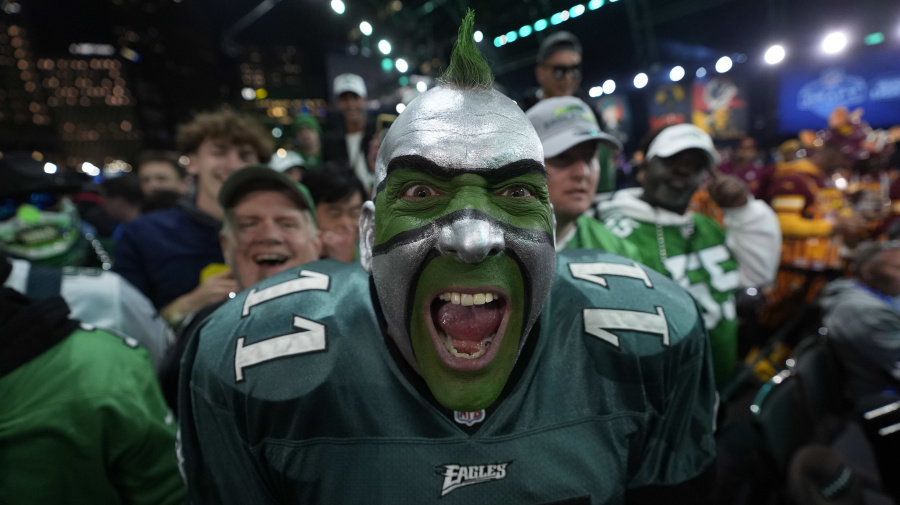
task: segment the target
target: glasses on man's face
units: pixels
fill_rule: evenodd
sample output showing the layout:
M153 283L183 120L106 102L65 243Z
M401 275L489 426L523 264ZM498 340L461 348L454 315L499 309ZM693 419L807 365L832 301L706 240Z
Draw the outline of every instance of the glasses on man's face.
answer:
M565 78L566 74L571 73L573 78L577 80L581 78L582 74L582 68L580 64L568 66L562 65L557 65L551 66L552 72L553 77L558 80Z

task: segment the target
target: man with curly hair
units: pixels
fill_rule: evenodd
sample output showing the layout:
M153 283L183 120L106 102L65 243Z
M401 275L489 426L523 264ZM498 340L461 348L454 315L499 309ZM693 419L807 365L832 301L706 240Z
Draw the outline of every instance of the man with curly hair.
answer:
M222 183L233 171L246 165L267 162L272 152L272 140L258 123L229 109L219 111L199 114L190 122L179 127L176 139L178 149L188 157L187 172L196 177L197 191L193 198L184 198L173 208L147 214L129 223L117 247L114 269L148 297L171 325L177 327L188 315L213 302L222 300L238 288L229 272L208 276L201 283L201 272L211 264L223 264L219 238L223 210L217 199Z

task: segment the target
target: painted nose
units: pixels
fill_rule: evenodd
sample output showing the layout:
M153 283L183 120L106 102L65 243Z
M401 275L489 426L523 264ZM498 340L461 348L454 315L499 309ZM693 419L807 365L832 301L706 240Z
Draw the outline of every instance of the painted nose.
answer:
M448 224L441 228L437 248L441 254L456 255L461 261L471 264L479 263L491 255L504 251L505 245L503 230L487 221L476 219L461 219Z

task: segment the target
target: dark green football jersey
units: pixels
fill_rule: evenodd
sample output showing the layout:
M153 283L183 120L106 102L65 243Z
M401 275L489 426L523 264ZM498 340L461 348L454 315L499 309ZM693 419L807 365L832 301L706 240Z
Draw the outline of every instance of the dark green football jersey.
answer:
M180 427L184 467L194 503L352 503L541 504L579 498L592 504L620 504L627 490L679 484L699 476L712 465L715 454L713 431L716 398L707 335L692 296L664 276L622 257L590 250L560 252L556 280L520 372L501 400L485 412L446 414L406 374L387 346L369 295L369 276L357 266L327 260L290 270L260 283L224 305L194 335L183 360Z

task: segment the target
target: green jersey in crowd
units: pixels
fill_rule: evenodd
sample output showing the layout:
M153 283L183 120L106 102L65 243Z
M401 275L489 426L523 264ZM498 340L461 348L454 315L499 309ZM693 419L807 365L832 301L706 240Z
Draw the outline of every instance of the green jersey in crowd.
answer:
M710 470L716 454L713 433L716 400L707 334L695 303L684 290L660 274L621 257L594 250L560 252L553 287L538 324L528 338L500 400L478 412L452 412L440 406L385 333L369 276L357 266L326 260L290 270L266 280L226 303L194 334L183 359L180 405L180 426L184 467L194 503L362 503L521 504L570 503L623 504L627 493L685 485Z
M700 305L711 342L717 384L722 387L732 375L737 357L737 320L734 294L739 285L738 264L726 244L726 233L716 222L702 215L692 213L678 214L662 209L654 208L639 198L642 188L634 188L617 192L612 199L601 203L599 207L600 218L612 232L636 245L641 255L640 261L651 268L667 275L689 291Z
M642 260L640 252L634 244L614 234L596 219L586 215L583 215L577 218L575 227L567 235L557 242L556 247L557 251L568 249L598 249L638 261Z
M83 325L60 342L0 378L0 449L0 502L12 504L67 504L116 505L120 504L175 505L184 503L186 492L175 458L175 420L164 401L148 353L134 341Z

